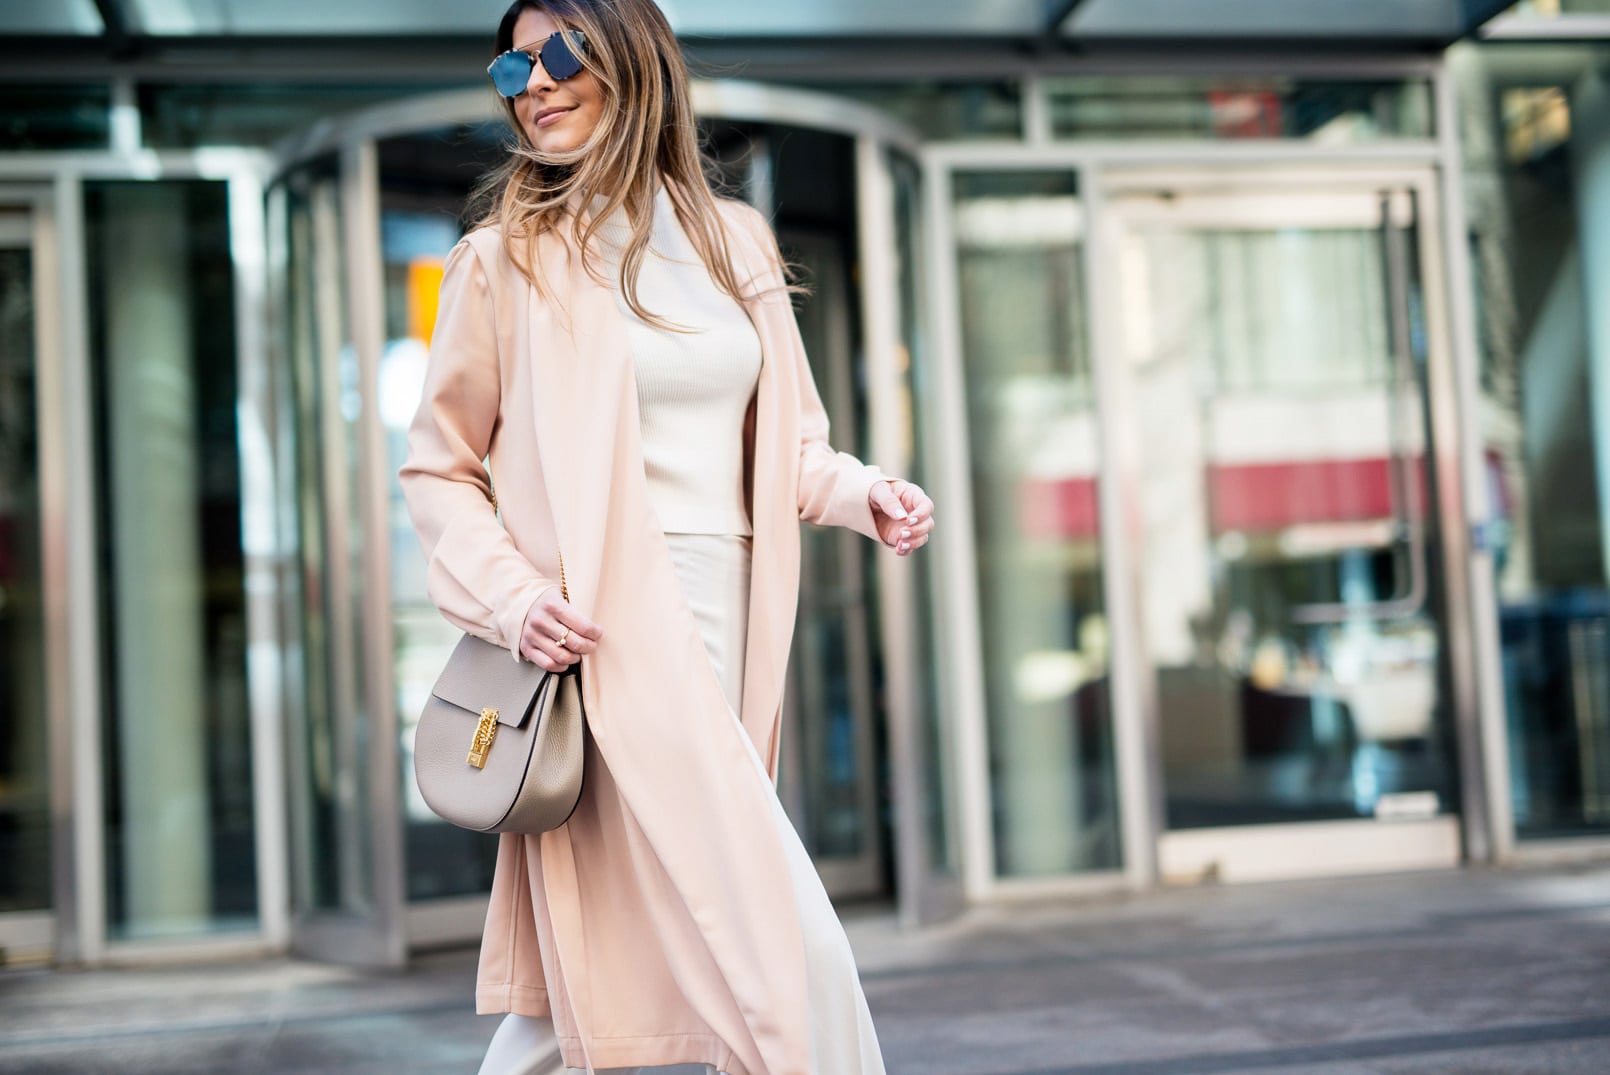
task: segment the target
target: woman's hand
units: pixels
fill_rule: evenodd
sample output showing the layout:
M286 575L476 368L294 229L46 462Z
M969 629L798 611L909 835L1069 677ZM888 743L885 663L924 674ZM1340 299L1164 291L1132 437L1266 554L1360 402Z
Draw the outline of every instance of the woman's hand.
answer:
M560 671L579 660L582 655L594 652L601 634L600 628L578 612L561 594L561 587L554 585L544 590L531 605L524 622L520 644L520 656L549 671Z
M876 482L872 487L868 498L879 535L885 544L895 547L897 555L906 555L926 543L934 525L933 514L933 502L919 486L898 478Z

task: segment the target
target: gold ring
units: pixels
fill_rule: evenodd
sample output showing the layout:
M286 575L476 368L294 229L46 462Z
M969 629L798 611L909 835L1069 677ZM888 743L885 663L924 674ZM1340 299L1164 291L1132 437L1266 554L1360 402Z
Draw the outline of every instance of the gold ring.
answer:
M555 641L557 646L562 648L566 646L566 640L571 629L568 625L562 633Z

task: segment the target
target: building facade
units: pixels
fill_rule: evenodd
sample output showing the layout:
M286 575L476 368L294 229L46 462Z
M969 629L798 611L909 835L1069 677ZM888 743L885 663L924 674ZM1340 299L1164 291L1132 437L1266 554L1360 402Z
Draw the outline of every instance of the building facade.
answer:
M1591 298L1610 284L1610 16L1604 3L1536 0L1490 19L1494 5L1395 4L1391 23L1365 6L1226 4L1214 26L1193 26L1178 4L1024 4L1022 25L965 4L937 5L941 32L873 3L853 26L689 4L676 14L699 73L695 99L721 185L765 210L814 289L798 313L837 444L925 486L938 504L936 540L899 561L854 534L808 528L780 792L835 899L886 901L911 925L990 901L1610 851L1610 314ZM273 949L375 965L479 937L496 840L441 823L412 785L412 724L456 634L425 597L422 558L395 481L427 354L443 257L462 232L465 195L508 137L480 72L500 7L395 20L378 4L298 27L259 5L216 27L183 3L37 4L5 19L0 202L0 947L6 959L79 963Z

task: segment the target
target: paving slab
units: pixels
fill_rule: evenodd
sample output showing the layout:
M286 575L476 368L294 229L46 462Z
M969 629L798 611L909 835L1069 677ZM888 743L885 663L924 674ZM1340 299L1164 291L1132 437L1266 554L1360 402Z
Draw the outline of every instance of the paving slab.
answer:
M1158 1075L1253 1072L1263 1075L1419 1075L1434 1072L1610 1075L1610 862L1569 867L1453 870L1321 881L1168 890L1130 897L1022 902L980 907L939 926L903 933L886 906L840 906L892 1075ZM284 957L82 969L0 968L0 1075L276 1073L474 1073L500 1017L474 1015L472 999L477 952L472 946L422 953L396 972L363 970Z

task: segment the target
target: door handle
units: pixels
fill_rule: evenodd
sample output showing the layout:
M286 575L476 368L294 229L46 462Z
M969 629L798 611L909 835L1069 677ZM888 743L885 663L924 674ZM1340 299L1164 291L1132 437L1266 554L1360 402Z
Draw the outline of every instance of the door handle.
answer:
M1394 200L1401 194L1408 197L1411 221L1417 211L1412 193L1387 190L1380 195L1383 260L1388 316L1391 375L1389 379L1389 475L1393 505L1395 540L1406 543L1407 581L1400 592L1385 600L1355 603L1337 602L1297 605L1290 611L1293 622L1301 624L1335 623L1353 619L1384 620L1412 616L1424 607L1428 589L1424 540L1425 526L1420 462L1411 454L1403 434L1405 397L1417 385L1410 320L1410 292L1407 245L1403 230L1394 219Z

